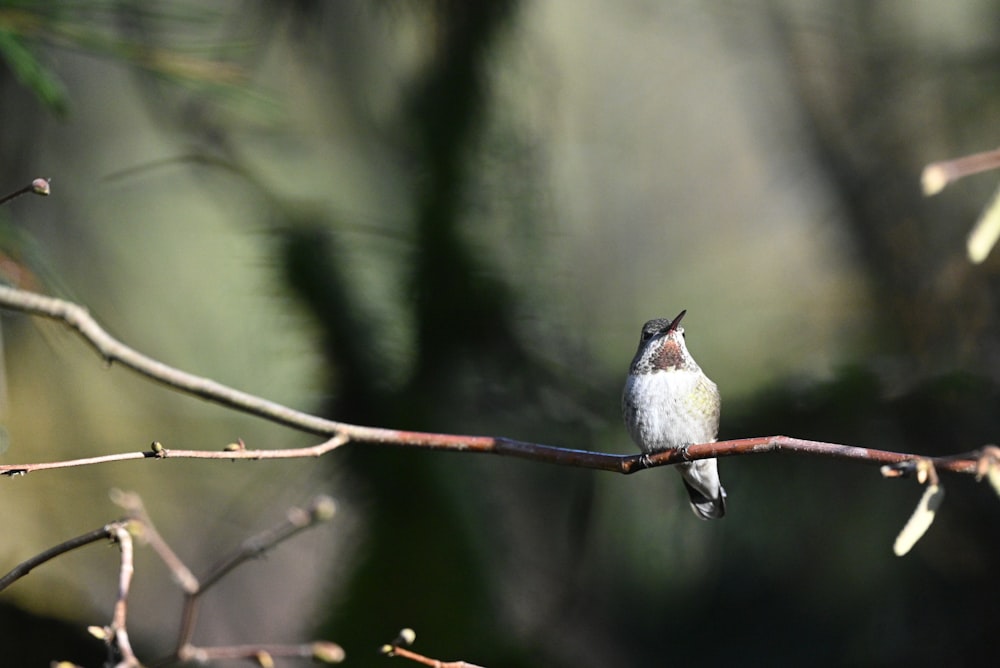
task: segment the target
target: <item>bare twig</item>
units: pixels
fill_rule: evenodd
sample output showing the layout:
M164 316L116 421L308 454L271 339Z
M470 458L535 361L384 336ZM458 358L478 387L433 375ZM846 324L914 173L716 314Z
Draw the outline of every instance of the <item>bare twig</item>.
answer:
M0 205L10 201L24 194L32 193L45 196L50 194L49 180L42 178L36 178L28 185L7 195L0 198Z
M924 168L921 178L924 196L934 196L950 184L964 177L1000 168L1000 149L983 152L928 164ZM997 190L978 218L967 240L967 254L972 264L980 264L987 258L1000 238L1000 190Z
M391 657L401 657L432 668L483 668L480 666L463 661L442 661L428 657L408 649L404 645L412 645L415 640L415 633L412 629L403 628L393 642L382 646L380 651L383 655Z
M461 435L407 431L356 425L321 418L174 368L140 353L117 340L104 330L83 307L71 302L5 286L0 286L0 306L60 321L71 327L109 363L117 362L150 379L206 400L306 432L331 437L327 441L311 447L292 449L253 450L240 448L222 451L168 449L158 444L150 451L124 453L56 462L0 466L0 475L19 475L34 471L136 459L199 458L229 460L317 457L350 442L501 455L554 464L629 474L649 468L714 457L740 456L780 451L860 461L876 464L895 464L920 458L916 455L781 436L768 436L690 445L684 450L666 451L649 455L620 455L571 449L499 437ZM980 466L980 452L975 451L948 457L928 458L938 470L975 475Z
M195 628L201 596L236 567L250 559L258 557L278 544L309 528L332 518L335 511L335 503L329 496L319 495L306 509L290 508L285 519L271 528L247 539L231 554L219 561L199 583L195 580L195 589L185 591L185 598L175 656L182 661L203 661L215 658L253 658L262 653L272 656L306 656L329 662L339 662L343 657L342 649L337 659L336 645L331 643L287 646L234 646L210 648L194 646L191 641Z
M113 539L115 535L115 527L120 523L111 523L100 528L70 539L38 554L19 564L6 574L0 578L0 591L2 591L19 579L27 574L36 567L54 558L77 548L105 539Z
M936 194L955 181L968 176L994 169L1000 168L1000 149L992 150L927 164L924 168L921 179L924 195L931 196Z
M349 442L364 443L510 456L539 462L626 474L648 469L707 458L752 455L779 451L891 465L928 458L941 471L975 475L980 467L980 450L973 451L952 456L926 458L918 455L781 436L756 437L692 445L685 449L646 454L621 455L570 449L497 437L453 435L356 427L360 430L380 432L383 436L379 439L351 438L346 434L341 434L322 443L304 448L227 450L192 450L170 449L156 443L156 449L53 462L0 465L0 476L19 476L35 471L139 459L191 458L221 460L252 460L318 457Z
M434 668L481 668L483 667L463 661L442 661L430 658L408 649L400 647L394 647L389 656L393 656L405 658L420 664Z
M118 652L122 654L122 662L117 664L123 668L139 667L140 663L132 650L127 630L127 602L134 570L133 547L132 537L127 528L124 524L116 524L114 528L114 536L120 547L121 553L121 565L119 575L119 590L110 627Z
M160 537L136 494L118 491L113 496L115 501L129 512L129 518L115 522L57 545L21 563L0 579L0 591L42 563L76 548L105 539L117 541L121 554L118 591L110 625L104 627L94 626L89 628L91 634L105 642L112 656L111 664L125 668L133 668L141 665L131 646L127 628L128 598L134 571L133 534L148 541L168 566L185 592L185 604L182 612L181 633L175 653L162 661L205 661L215 659L251 659L264 666L271 657L301 657L327 663L339 663L345 656L340 645L326 641L284 645L242 645L218 647L197 647L191 644L200 596L240 564L259 556L276 545L321 522L329 520L335 512L335 503L329 496L319 495L306 509L290 508L284 520L270 529L248 539L232 554L219 562L201 584Z
M246 660L253 661L260 665L274 665L273 658L278 657L311 659L327 663L340 663L346 657L343 649L335 643L320 641L311 643L292 645L263 644L257 645L239 645L220 647L197 647L187 646L183 654L178 655L178 660L200 663L216 660Z
M192 593L198 591L199 583L197 579L159 533L145 509L144 505L138 494L119 490L112 490L112 501L127 511L128 515L141 529L140 538L154 550L171 572L178 584L185 593Z

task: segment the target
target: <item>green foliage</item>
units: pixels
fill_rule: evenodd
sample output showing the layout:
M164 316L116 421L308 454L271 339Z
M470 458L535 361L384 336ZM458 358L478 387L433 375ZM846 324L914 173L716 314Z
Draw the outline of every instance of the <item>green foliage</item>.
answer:
M0 56L13 72L21 84L33 91L43 105L59 115L65 114L68 108L68 100L65 88L54 72L43 64L22 37L8 29L3 29L2 17L0 17Z

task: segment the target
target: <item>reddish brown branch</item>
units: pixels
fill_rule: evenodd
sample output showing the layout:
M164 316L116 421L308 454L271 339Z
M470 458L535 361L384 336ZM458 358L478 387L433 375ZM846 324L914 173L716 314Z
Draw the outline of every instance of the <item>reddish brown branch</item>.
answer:
M666 451L650 455L636 454L625 455L577 450L490 436L467 436L403 431L345 425L345 433L314 446L288 449L202 450L169 449L160 445L155 450L114 454L97 457L51 462L0 465L0 475L16 476L35 471L139 459L170 459L255 460L318 457L349 442L423 448L434 450L502 455L545 463L628 474L647 469L714 457L743 456L777 451L867 462L871 464L888 465L917 460L930 460L939 471L976 475L981 468L982 451L978 450L947 457L932 457L781 436L758 437L691 445L685 451ZM356 434L351 439L346 432Z
M401 657L432 668L483 668L464 661L442 661L428 657L406 648L415 642L416 636L415 632L409 628L403 628L393 642L382 646L380 651L383 655L391 657Z
M483 668L480 666L463 661L442 661L430 658L408 649L401 647L395 646L389 655L408 659L417 663L434 668Z
M109 363L117 362L152 380L209 401L303 431L329 437L325 442L307 448L255 450L240 448L222 451L168 449L158 445L151 451L125 453L65 461L0 466L0 475L19 475L34 471L136 459L200 458L222 460L295 458L320 456L350 442L501 455L554 464L629 474L640 470L704 458L757 454L779 451L854 460L883 465L924 458L917 455L780 436L759 437L692 445L684 451L671 451L650 455L620 455L571 449L505 438L406 431L356 425L324 419L229 387L215 381L181 371L140 353L120 342L105 331L84 308L71 302L0 285L0 306L60 321L72 328ZM976 475L980 454L975 451L944 458L930 458L937 470Z

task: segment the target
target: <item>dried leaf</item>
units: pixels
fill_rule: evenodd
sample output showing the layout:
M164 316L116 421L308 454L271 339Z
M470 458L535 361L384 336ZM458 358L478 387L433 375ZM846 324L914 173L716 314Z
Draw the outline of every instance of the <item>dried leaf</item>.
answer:
M893 547L894 553L898 556L902 556L908 553L919 539L923 536L934 520L935 514L942 502L944 495L943 486L932 484L927 487L914 512L898 536Z

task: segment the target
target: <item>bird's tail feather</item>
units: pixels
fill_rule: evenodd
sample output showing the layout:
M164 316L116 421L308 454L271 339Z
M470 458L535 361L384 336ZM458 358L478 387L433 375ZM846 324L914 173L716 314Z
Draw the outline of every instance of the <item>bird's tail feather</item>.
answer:
M725 515L726 507L726 494L719 477L716 459L705 459L678 466L684 483L689 495L690 504L694 513L701 519L719 519Z

